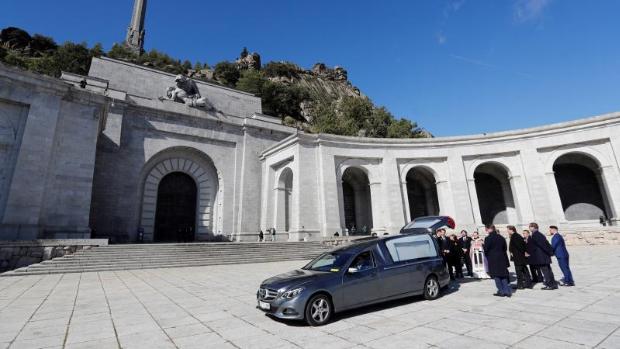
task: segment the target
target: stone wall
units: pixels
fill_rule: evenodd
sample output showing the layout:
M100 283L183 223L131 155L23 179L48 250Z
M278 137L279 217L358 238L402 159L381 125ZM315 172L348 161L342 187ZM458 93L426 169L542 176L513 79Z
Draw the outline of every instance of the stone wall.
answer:
M66 240L41 240L19 241L0 241L0 272L11 270L70 254L83 249L89 249L96 246L106 246L109 240L103 239L68 239Z
M64 238L73 237L78 238L89 237L89 215L97 138L103 121L108 99L65 83L58 79L23 71L0 64L0 142L5 150L1 153L2 177L0 184L0 240L36 239L51 236Z

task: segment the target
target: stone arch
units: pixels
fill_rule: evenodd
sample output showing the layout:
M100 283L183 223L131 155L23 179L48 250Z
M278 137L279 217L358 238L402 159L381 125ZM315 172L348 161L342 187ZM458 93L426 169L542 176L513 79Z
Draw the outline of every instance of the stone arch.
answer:
M345 229L349 229L350 234L369 234L373 226L372 202L368 172L361 167L355 166L347 166L342 173L341 179L342 183L342 219Z
M423 216L438 215L440 210L436 183L436 172L430 167L422 165L409 167L405 175L406 186L409 208L410 220Z
M473 174L479 210L481 220L483 224L515 224L519 219L511 182L512 177L509 167L502 163L497 161L487 161L478 164L474 169Z
M222 188L221 179L211 159L205 154L193 148L185 147L176 147L167 149L153 156L144 167L143 185L141 195L141 206L140 225L144 231L144 241L153 241L155 224L155 217L159 185L163 178L170 173L179 172L187 174L195 181L197 189L195 241L208 240L219 233L221 222Z
M340 163L337 168L337 174L340 179L347 169L352 167L357 169L363 172L368 179L370 183L378 182L375 174L372 170L368 168L368 165L374 164L374 161L366 159L357 159L348 159Z
M600 160L589 151L566 151L554 158L552 170L558 191L564 217L568 221L575 221L598 220L602 217L605 221L610 218L612 214L610 204L602 171L602 165Z
M292 197L293 191L293 185L294 175L292 169L289 167L284 167L277 175L276 198L276 228L278 231L289 232L292 225L293 211L292 213L293 203Z
M609 158L602 152L592 147L582 147L577 149L573 148L569 148L559 149L554 151L549 154L545 163L545 169L547 173L553 172L553 168L557 160L561 157L568 154L580 154L593 160L598 166L600 168L611 166L613 166Z

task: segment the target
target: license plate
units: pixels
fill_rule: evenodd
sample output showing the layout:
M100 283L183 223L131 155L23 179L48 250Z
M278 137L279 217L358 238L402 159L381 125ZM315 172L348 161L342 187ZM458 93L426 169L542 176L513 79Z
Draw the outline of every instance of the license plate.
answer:
M259 303L259 308L263 310L270 310L270 304L266 302L261 301L257 302Z

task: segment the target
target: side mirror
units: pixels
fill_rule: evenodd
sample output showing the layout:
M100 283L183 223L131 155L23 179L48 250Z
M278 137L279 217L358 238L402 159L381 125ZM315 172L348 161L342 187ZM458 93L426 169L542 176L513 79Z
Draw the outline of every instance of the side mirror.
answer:
M360 272L358 271L360 270L354 267L349 267L348 269L348 273L353 274Z

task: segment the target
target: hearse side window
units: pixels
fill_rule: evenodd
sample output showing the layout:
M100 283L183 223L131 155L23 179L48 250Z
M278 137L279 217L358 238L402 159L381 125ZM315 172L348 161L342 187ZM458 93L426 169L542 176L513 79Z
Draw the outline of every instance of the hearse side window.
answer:
M350 267L355 268L359 271L370 270L368 269L373 269L375 266L374 260L371 252L370 251L366 251L361 253L357 256L355 258L352 262L350 266Z
M412 235L386 241L385 244L389 252L394 263L412 260L420 258L436 257L437 253L435 247L432 237L426 234L422 234L420 235Z

